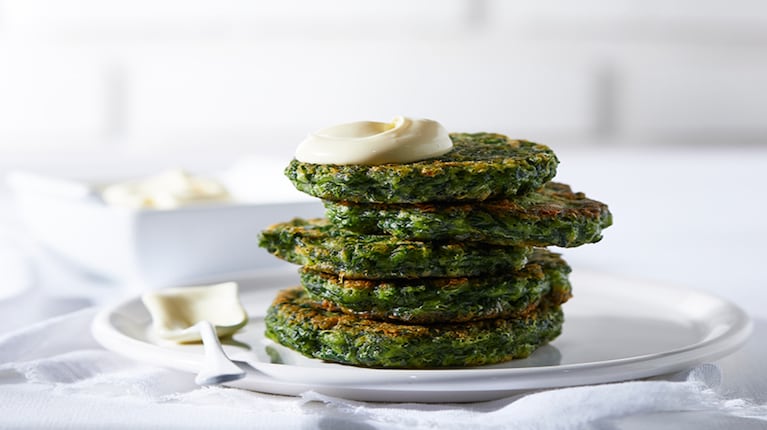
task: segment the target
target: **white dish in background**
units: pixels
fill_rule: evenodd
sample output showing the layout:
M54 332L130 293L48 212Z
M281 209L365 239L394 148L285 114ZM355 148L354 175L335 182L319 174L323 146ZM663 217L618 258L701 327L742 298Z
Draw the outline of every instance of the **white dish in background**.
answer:
M240 280L241 298L251 317L251 322L225 348L230 357L251 363L247 377L229 385L242 388L276 394L296 395L308 390L351 399L372 401L461 402L496 399L527 390L611 382L662 375L682 370L699 363L724 356L743 344L751 332L751 321L743 311L733 304L694 290L666 286L594 273L575 271L572 276L575 297L565 305L566 320L563 334L553 342L535 352L531 357L491 366L460 369L422 370L371 369L346 366L309 359L282 347L266 352L275 345L263 336L262 317L277 289L298 284L296 273L280 272L264 273ZM202 345L166 345L153 338L150 328L151 318L137 297L104 310L93 321L93 335L106 348L138 360L190 372L190 377L199 370L203 357ZM271 363L277 352L280 363Z
M244 175L245 167L232 170L230 177L243 182L249 179L250 183L232 184L235 189L249 190L250 194L244 198L236 198L231 202L214 203L161 210L139 210L105 205L94 190L101 184L65 179L36 178L32 175L10 174L8 180L16 207L29 232L39 243L65 260L89 271L124 282L137 282L147 287L169 286L226 273L247 271L279 265L279 261L258 246L258 234L265 226L297 217L322 216L323 210L320 200L301 197L285 177L284 184L269 184L273 172L258 172L258 165L250 165L257 174ZM281 201L275 194L282 189L294 202ZM263 189L264 201L258 201L258 189Z

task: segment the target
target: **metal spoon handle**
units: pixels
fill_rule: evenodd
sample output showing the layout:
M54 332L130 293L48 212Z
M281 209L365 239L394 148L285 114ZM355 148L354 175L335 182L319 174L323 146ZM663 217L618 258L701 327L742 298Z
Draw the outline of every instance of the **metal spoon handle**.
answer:
M228 358L224 351L220 342L214 326L208 321L200 321L196 325L200 332L204 347L205 357L202 368L195 379L195 382L200 385L214 385L239 379L245 376L245 372Z

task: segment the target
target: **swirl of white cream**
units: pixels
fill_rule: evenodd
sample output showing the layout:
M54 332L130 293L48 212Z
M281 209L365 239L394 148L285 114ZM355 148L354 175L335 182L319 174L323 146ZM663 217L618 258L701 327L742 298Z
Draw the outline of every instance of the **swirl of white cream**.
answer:
M425 119L414 119L397 115L390 123L366 121L354 122L327 127L311 134L299 144L295 154L297 160L305 163L347 165L351 164L374 165L392 163L405 163L418 161L442 155L450 151L454 145L446 129L436 121Z

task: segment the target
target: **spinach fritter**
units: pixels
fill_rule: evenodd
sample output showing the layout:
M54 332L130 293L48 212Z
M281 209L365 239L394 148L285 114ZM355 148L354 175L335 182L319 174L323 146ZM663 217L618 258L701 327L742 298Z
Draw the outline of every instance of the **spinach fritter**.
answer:
M554 339L560 334L564 317L560 307L543 305L523 318L509 319L489 319L458 324L420 325L376 321L317 307L301 287L281 291L267 311L265 319L267 337L306 356L339 363L368 367L387 368L433 368L486 365L526 357L540 346Z
M601 240L602 230L612 225L612 216L605 204L588 198L582 193L574 193L568 185L550 182L539 190L513 199L487 200L482 202L399 204L380 204L325 201L326 213L331 223L341 228L364 234L389 234L402 239L423 240L459 240L478 241L501 245L518 245L574 247Z
M259 245L274 255L292 263L302 265L310 269L337 274L346 278L367 279L476 276L520 269L526 264L527 258L532 252L532 248L523 246L495 246L478 243L460 243L400 240L387 235L358 235L338 228L328 223L327 219L316 219L306 220L297 218L292 221L273 225L261 232Z
M374 165L331 165L306 163L293 159L285 170L285 174L300 191L325 200L338 201L393 203L407 203L468 200L478 201L493 198L512 197L538 188L555 176L558 161L553 151L544 145L522 140L513 140L500 134L484 133L452 133L451 137L455 147L449 152L439 157L411 163Z
M302 268L300 281L310 297L328 309L337 310L367 318L422 324L439 323L455 323L481 319L519 317L527 314L535 309L544 295L548 295L550 303L561 304L568 300L571 295L571 288L568 278L570 268L559 255L538 248L521 271L483 277L398 279L371 280L342 278L336 275Z

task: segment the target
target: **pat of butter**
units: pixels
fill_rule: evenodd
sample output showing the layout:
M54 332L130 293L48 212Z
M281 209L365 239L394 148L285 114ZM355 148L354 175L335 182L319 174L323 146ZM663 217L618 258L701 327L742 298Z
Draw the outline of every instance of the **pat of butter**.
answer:
M106 186L102 191L102 197L105 203L110 205L138 209L171 209L191 204L226 201L230 199L229 193L222 184L212 179L192 175L182 170L172 170L159 175L142 180L130 181Z
M416 119L398 116L390 123L363 121L337 125L314 132L298 145L295 156L298 161L316 164L330 164L345 165L352 164L373 165L391 163L405 163L418 161L443 155L452 149L453 144L446 129L436 121L425 119Z
M194 325L204 320L213 324L219 337L232 334L244 326L248 320L248 316L239 299L237 283L231 282L207 286L194 286L163 289L146 293L142 296L142 301L151 314L153 331L159 338L179 342L192 342L201 340L199 331Z

